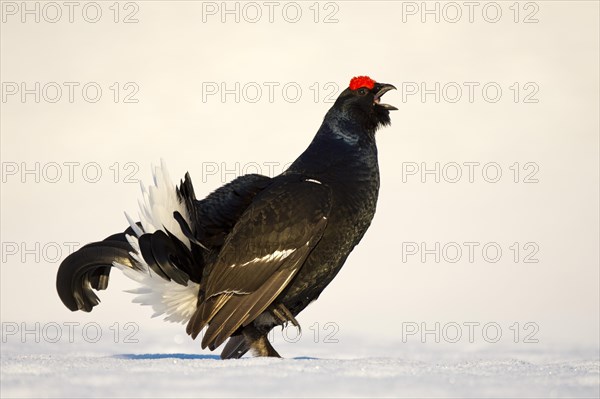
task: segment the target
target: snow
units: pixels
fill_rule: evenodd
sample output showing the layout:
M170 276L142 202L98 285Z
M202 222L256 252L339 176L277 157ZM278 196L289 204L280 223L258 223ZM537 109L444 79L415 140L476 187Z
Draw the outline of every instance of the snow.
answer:
M200 352L198 343L178 334L172 340L166 332L144 330L137 344L114 343L108 338L93 344L82 342L33 342L3 337L1 364L1 397L303 397L599 397L600 367L597 349L559 349L539 346L495 346L406 343L383 339L364 341L355 337L336 344L313 343L310 339L276 346L285 359L248 358L221 361L216 353Z

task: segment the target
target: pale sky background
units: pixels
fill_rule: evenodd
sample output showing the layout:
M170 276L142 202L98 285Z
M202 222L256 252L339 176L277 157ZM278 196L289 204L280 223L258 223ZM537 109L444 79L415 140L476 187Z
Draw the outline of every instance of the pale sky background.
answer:
M151 311L131 302L131 295L122 291L137 286L113 269L109 290L98 293L102 302L91 314L69 312L55 292L55 273L71 242L83 244L103 238L128 226L122 212L137 214L138 184L124 182L127 176L150 183L150 166L164 158L175 181L189 171L199 198L233 178L236 165L259 165L266 174L270 162L276 162L275 172L299 155L311 140L331 104L324 101L326 94L343 90L352 76L365 74L399 88L384 99L400 109L392 114L392 126L377 132L382 180L378 209L373 224L336 279L298 319L305 329L314 323L336 322L342 333L364 335L379 341L399 337L402 323L496 322L508 336L512 323L537 323L540 343L598 347L599 326L599 10L597 2L538 1L528 8L521 3L517 24L512 2L498 2L502 12L499 22L487 22L482 15L483 4L474 10L471 24L466 6L458 23L449 22L456 12L440 3L441 21L436 23L431 15L404 15L422 3L361 1L321 3L316 24L313 2L298 2L303 14L297 23L286 22L281 11L287 5L287 19L295 17L293 5L281 1L270 24L265 6L260 21L251 24L255 11L239 3L240 23L231 15L202 15L222 3L142 1L120 9L119 21L132 12L138 23L115 23L111 2L99 2L103 14L98 23L85 22L81 7L75 9L72 24L64 7L61 21L50 23L57 10L41 9L40 23L3 3L1 46L2 265L1 269L1 322L96 321L108 326L115 321L131 321L155 330L184 335L184 327L149 318ZM453 247L436 263L433 256L408 255L402 250L423 241L429 249L459 242L463 256L453 264ZM432 168L438 162L448 174L437 184L431 175L403 175L412 166ZM236 86L248 88L237 104L233 96L206 95L206 87ZM91 104L82 97L82 87L91 81L103 90L99 101ZM501 248L503 254L496 264L484 260L481 248L488 242ZM483 180L482 165L498 165L503 175L496 184ZM24 82L30 90L40 81L41 102L36 103L33 95L10 94ZM409 95L414 87L434 89L440 83L440 103L433 96ZM488 83L490 98L498 86L503 92L496 103L485 101L481 88ZM464 242L479 242L471 263ZM462 180L448 183L455 173L454 162L462 166ZM467 175L469 162L478 162L472 184ZM122 102L137 86L136 103ZM67 82L77 82L71 104ZM474 82L473 102L469 102L467 82ZM39 162L39 179L21 170L34 169ZM289 100L298 86L303 90L296 103ZM276 84L272 103L265 82ZM103 173L97 183L86 182L95 178L95 164ZM55 86L62 87L62 97L54 104ZM256 85L262 87L262 97L253 103ZM455 87L462 87L462 97L454 104ZM69 181L69 162L75 162L73 180ZM533 250L537 263L523 262ZM520 171L517 184L513 179L516 161ZM523 183L530 172L537 183ZM527 14L538 23L522 23ZM117 86L121 95L117 104L113 97ZM338 21L323 24L326 14ZM515 242L519 243L519 258L515 261ZM496 12L488 7L487 18L494 18ZM62 177L54 179L59 164ZM494 178L494 168L485 177Z

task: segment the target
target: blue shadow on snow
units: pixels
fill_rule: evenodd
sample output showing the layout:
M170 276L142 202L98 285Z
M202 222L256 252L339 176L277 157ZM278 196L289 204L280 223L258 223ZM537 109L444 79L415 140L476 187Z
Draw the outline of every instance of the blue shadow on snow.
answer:
M163 354L158 353L154 354L122 354L112 356L115 358L132 360L165 359L200 360L208 359L213 360L220 360L220 356L216 355L187 354L183 353L169 353Z
M219 355L192 354L178 353L167 353L165 354L157 353L154 354L122 354L111 356L114 358L120 359L135 360L142 360L169 359L194 360L221 360ZM303 356L291 358L294 360L320 360L319 358Z

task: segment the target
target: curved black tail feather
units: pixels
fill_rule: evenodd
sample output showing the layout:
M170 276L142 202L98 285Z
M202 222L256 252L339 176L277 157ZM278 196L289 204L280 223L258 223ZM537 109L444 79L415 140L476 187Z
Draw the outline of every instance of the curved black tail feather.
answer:
M81 310L89 313L100 301L93 291L107 289L110 271L114 261L133 268L135 264L129 253L132 249L126 238L126 234L133 234L132 228L128 228L125 232L112 235L101 241L88 244L68 256L61 264L57 273L56 286L59 297L65 306L73 311Z

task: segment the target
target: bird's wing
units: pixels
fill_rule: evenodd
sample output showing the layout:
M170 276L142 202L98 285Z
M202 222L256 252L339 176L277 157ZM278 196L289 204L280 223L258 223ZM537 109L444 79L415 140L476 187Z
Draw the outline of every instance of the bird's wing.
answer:
M267 308L292 279L323 234L331 206L331 193L329 187L313 180L303 180L294 178L275 183L258 195L241 217L224 244L213 270L206 280L204 297L187 327L187 332L195 338L205 326L209 324L201 346L217 347L241 326L249 324Z

